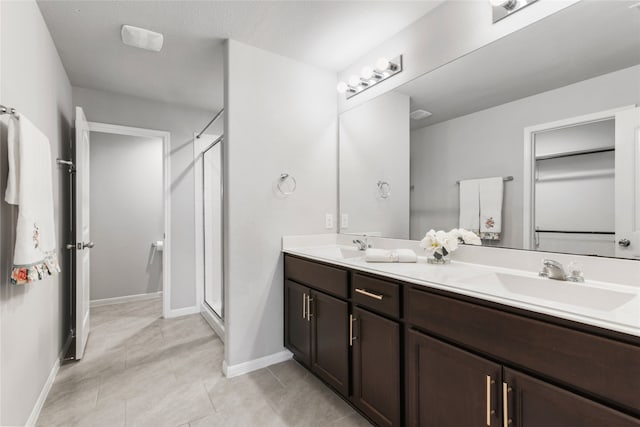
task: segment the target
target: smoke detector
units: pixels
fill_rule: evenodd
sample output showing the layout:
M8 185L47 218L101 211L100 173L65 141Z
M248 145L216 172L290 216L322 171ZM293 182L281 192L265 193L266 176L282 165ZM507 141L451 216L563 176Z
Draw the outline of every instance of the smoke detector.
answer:
M414 120L421 120L426 118L432 115L432 113L425 110L419 109L410 113L410 118Z
M151 31L146 29L128 25L123 25L121 31L122 42L126 45L152 51L157 52L161 50L163 45L163 34Z

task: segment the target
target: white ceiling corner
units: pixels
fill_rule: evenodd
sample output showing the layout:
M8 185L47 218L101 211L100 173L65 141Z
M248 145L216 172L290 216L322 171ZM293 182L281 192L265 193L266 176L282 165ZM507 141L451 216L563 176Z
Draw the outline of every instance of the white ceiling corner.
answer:
M223 40L230 38L310 64L336 72L347 67L351 62L426 14L443 1L243 1L109 1L67 0L57 1L39 0L38 3L71 81L72 85L126 94L215 111L223 106ZM120 29L124 23L164 33L165 43L161 53L149 52L126 46L120 41Z

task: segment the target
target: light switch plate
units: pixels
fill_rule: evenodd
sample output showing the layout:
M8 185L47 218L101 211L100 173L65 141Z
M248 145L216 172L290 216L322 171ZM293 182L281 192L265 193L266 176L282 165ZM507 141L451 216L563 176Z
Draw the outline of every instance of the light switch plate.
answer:
M333 221L333 215L331 214L326 214L325 217L325 228L328 229L333 229L334 226Z
M347 213L341 215L341 228L344 229L348 228L349 224L349 218Z

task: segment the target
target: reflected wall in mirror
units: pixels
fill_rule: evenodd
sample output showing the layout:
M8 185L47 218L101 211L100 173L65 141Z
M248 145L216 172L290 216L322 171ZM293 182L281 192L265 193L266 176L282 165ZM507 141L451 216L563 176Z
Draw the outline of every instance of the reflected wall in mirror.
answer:
M343 113L340 118L340 188L341 232L377 234L385 237L421 239L429 229L449 229L463 226L483 234L483 245L640 259L640 113L636 107L640 102L640 10L629 8L634 2L580 2L420 77L365 104ZM390 196L382 201L376 194L376 184L380 179L390 182ZM421 109L433 114L420 120L410 119L410 112ZM481 181L477 179L511 177L513 181Z

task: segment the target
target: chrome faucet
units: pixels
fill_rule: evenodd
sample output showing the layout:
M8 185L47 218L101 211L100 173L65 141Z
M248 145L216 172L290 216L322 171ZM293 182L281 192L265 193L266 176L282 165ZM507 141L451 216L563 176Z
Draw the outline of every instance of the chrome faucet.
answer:
M581 272L576 268L572 268L570 263L570 275L567 275L561 263L557 261L550 259L543 259L543 269L539 272L539 276L555 280L577 282L585 282Z
M367 235L363 235L364 241L359 239L354 239L353 242L356 246L359 251L365 251L366 249L371 247L372 246L368 243L368 239Z

